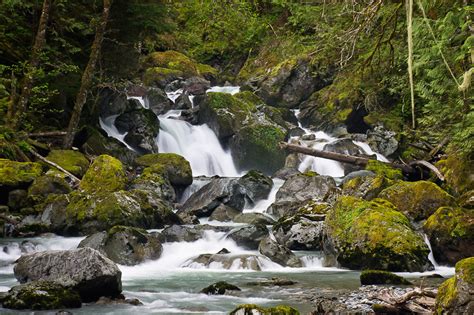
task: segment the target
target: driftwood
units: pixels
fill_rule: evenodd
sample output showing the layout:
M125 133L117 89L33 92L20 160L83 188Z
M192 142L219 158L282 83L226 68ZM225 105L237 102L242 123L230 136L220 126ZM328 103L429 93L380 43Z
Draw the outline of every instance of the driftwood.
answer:
M385 302L377 305L374 310L378 313L395 313L396 310L401 311L403 310L423 314L431 314L434 306L436 293L435 291L418 288L417 288L402 295L397 295L393 290L387 289L383 289L373 296L375 298Z
M57 164L45 158L32 149L30 149L29 152L37 158L46 163L56 168L67 175L69 177L70 177L74 184L78 184L80 181L81 180Z
M44 132L30 133L29 132L28 137L62 137L66 135L66 132L64 131L51 131L49 132Z
M357 165L362 166L366 166L370 160L369 158L354 156L332 152L314 149L297 145L280 142L280 148L295 152L322 158L333 160L344 163L348 163ZM444 177L440 171L436 167L430 163L426 161L414 161L407 165L394 163L384 162L380 162L386 164L394 168L399 169L408 174L415 173L416 169L411 165L420 165L425 167L434 172L438 178L442 181L444 181Z

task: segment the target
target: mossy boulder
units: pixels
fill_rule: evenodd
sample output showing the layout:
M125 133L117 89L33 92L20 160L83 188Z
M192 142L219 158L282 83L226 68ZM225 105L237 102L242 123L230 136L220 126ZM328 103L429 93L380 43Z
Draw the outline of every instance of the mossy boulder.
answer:
M474 174L472 171L474 168L474 161L468 157L464 156L454 153L450 152L447 158L439 161L436 165L444 175L446 179L447 184L452 188L455 193L460 195L465 192L470 190L474 190Z
M177 154L171 153L161 153L157 154L149 154L138 157L135 161L137 165L148 167L144 170L144 174L152 173L159 174L168 179L172 185L181 186L187 186L191 184L193 180L191 167L188 161L183 157Z
M64 287L56 282L39 280L24 284L18 285L9 290L7 295L3 300L3 308L22 310L24 309L39 310L51 310L65 308L77 308L81 307L81 299L79 293L72 289Z
M253 304L244 304L237 306L234 310L230 312L230 315L245 315L249 314L256 315L299 315L300 312L294 308L286 305L280 305L273 307L266 308Z
M462 259L469 257L474 251L474 209L468 209L456 207L441 207L432 215L428 219L423 226L424 232L428 235L432 248L434 257L437 262L444 264L453 264Z
M454 201L453 197L432 182L424 181L409 182L405 181L400 181L383 190L379 195L379 197L387 200L394 204L397 208L411 219L417 221L426 219L436 211L439 207L453 205Z
M42 176L36 178L28 190L28 199L35 203L41 202L45 200L50 194L67 194L72 191L71 187L65 179L65 174L58 171L50 171Z
M108 155L102 155L96 158L84 176L79 186L81 190L90 193L102 193L118 191L125 188L127 180L123 165L118 159Z
M361 176L355 177L343 183L342 188L342 194L345 195L357 197L367 200L371 200L377 197L381 191L390 186L394 182L381 175L376 176Z
M213 284L201 290L200 293L203 293L209 295L222 295L224 294L228 291L240 291L242 290L238 287L234 285L228 283L224 281L220 281L218 282Z
M63 168L67 171L80 178L85 174L88 169L90 164L86 157L80 152L72 150L52 150L46 158L51 161L57 164Z
M19 162L13 161L6 159L0 159L0 193L5 193L11 190L18 188L26 188L30 184L37 178L42 175L43 171L41 164L37 163L29 162Z
M176 193L173 187L167 178L162 175L162 170L156 173L153 167L149 167L145 168L141 175L133 180L130 187L133 189L142 191L146 192L151 196L170 202L176 202Z
M395 271L424 271L431 267L428 259L429 249L421 235L414 231L408 219L394 207L391 203L381 199L375 199L371 201L366 201L358 198L347 196L340 196L325 218L326 228L326 238L324 242L324 251L328 259L335 258L340 266L352 269L371 269Z
M438 294L436 298L435 313L438 314L474 314L474 257L470 257L462 260L457 263L455 269L455 275L451 278L445 281L438 289Z
M162 246L157 233L149 233L145 230L133 227L121 226L114 226L106 232L100 232L90 235L80 243L78 247L90 247L97 250L110 259L115 262L122 265L135 265L148 260L158 259L161 255L162 250Z
M394 180L398 180L403 179L403 175L401 170L392 167L386 163L381 162L376 160L369 160L365 168L366 170L371 171L378 175L386 177L387 179Z
M146 86L150 86L165 87L169 83L173 81L183 77L184 75L183 71L174 69L170 69L162 67L149 67L145 72L143 77L143 81Z
M255 170L251 170L239 179L239 183L244 187L245 187L246 193L251 202L255 203L263 199L267 198L273 186L273 180L259 171Z
M393 273L385 271L379 270L363 270L360 276L361 285L382 285L386 284L397 285L411 285L412 283L404 278Z

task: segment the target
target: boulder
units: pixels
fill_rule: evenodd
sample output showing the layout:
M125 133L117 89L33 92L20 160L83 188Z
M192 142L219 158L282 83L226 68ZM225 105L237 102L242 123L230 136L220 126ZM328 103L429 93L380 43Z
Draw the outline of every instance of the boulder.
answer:
M127 133L123 140L133 148L133 149L142 154L153 153L157 153L158 149L156 141L159 131L159 122L158 118L153 111L141 107L136 99L130 99L128 103L135 103L135 106L118 116L115 121L115 125L120 133Z
M89 247L97 250L110 259L118 264L132 266L143 262L147 260L153 260L158 259L161 255L162 247L159 234L155 233L148 233L144 230L138 228L122 226L115 226L106 232L100 232L93 234L82 240L78 247Z
M222 222L226 222L233 221L234 217L240 214L242 212L231 207L221 204L213 211L209 218L210 221L214 221L213 220Z
M293 216L287 216L280 218L273 228L273 233L278 243L283 245L292 250L321 250L322 248L324 221L324 216L307 214L303 213L299 213Z
M267 198L273 186L273 182L271 178L256 170L251 170L239 179L239 183L245 188L247 196L251 203L255 203L260 200Z
M125 185L127 180L122 163L118 160L111 156L105 155L101 155L95 159L91 166L86 173L80 183L80 189L88 193L111 192L117 191L125 188Z
M251 225L256 225L260 224L267 225L273 225L275 222L275 220L269 216L261 213L255 213L251 212L253 213L242 213L234 217L233 220L234 223L243 223Z
M211 85L210 81L200 77L190 77L183 82L183 90L190 94L191 95L201 95L205 94L207 90L211 87Z
M458 153L453 152L449 152L446 159L441 160L435 164L441 172L444 176L445 174L446 182L452 189L456 194L460 195L470 190L474 190L474 174L472 171L474 168L474 163L473 159Z
M78 291L83 302L89 302L97 300L100 296L107 296L114 297L119 295L122 291L121 280L121 272L117 265L94 249L88 248L81 248L81 249L58 251L47 251L23 255L18 259L14 268L14 272L15 276L20 283L24 283L39 280L53 281L66 287Z
M455 207L441 207L432 215L428 219L423 226L423 230L428 236L432 249L435 260L441 264L449 264L453 265L458 261L462 259L467 258L474 253L474 210Z
M367 140L370 147L374 149L374 151L378 152L387 157L392 155L397 151L399 144L394 131L387 130L382 126L379 125L370 130L367 131L367 136L368 136Z
M254 304L244 304L237 306L234 310L230 312L230 315L245 315L249 314L256 315L269 315L273 314L278 315L298 315L301 313L294 308L286 305L279 305L274 307L264 308Z
M365 168L367 172L368 171L375 173L376 175L386 177L387 179L394 180L398 180L403 179L403 175L401 170L392 167L388 164L377 160L369 160Z
M385 271L379 270L363 270L360 276L361 285L411 285L412 283L404 278L393 273Z
M429 249L421 235L414 231L408 219L394 207L391 203L381 199L375 199L371 201L367 201L354 197L340 196L325 218L326 230L323 248L328 260L335 258L340 266L352 269L372 269L394 271L424 271L430 269L431 265L428 259Z
M263 255L267 257L271 260L283 266L293 267L297 268L298 267L302 267L301 261L286 247L277 243L277 242L268 236L260 241L258 248L258 251Z
M241 291L241 289L234 285L228 283L224 281L220 281L218 282L213 284L201 290L200 293L203 293L209 295L222 295L226 293L226 291Z
M65 308L81 308L81 297L75 290L65 287L58 283L49 281L38 280L15 286L9 290L2 303L4 308L20 310L26 309L37 310L49 310Z
M37 177L41 176L43 172L41 164L37 163L27 162L18 162L5 159L0 159L0 195L5 194L12 190L20 188L25 188L34 181Z
M436 298L435 313L440 315L443 314L474 314L474 257L470 257L462 260L457 263L455 267L455 275L451 278L445 281L438 289L438 294Z
M275 202L271 205L267 211L271 214L279 218L286 215L292 215L304 204L311 200L320 201L324 201L338 193L335 181L332 177L326 176L321 176L313 172L305 172L307 173L293 175L287 179L281 188L277 192Z
M145 102L150 110L152 110L155 115L161 115L165 113L171 109L173 104L166 94L162 89L154 88L148 88L145 95Z
M238 255L228 254L202 254L198 256L187 261L183 263L181 267L190 267L197 268L195 267L215 268L218 266L223 269L230 270L246 270L261 271L261 266L260 259L257 255L245 254Z
M128 102L126 93L118 91L112 88L104 88L100 90L99 96L99 100L98 104L99 104L100 117L104 118L115 115L118 115L122 113L126 110Z
M221 204L228 206L240 211L244 208L246 192L244 187L240 184L238 179L224 178L216 178L192 195L181 207L178 212L179 214L188 213L200 217L209 216Z
M37 178L28 189L28 199L36 203L43 201L51 194L67 194L72 191L71 187L65 179L65 174L55 171L50 171L42 176Z
M410 182L400 181L383 190L379 195L379 197L389 201L394 205L402 212L411 219L417 221L426 219L436 211L439 207L453 205L454 201L453 197L432 182L424 181Z
M165 228L161 233L161 240L164 242L192 242L200 239L203 235L203 230L198 229L194 226L171 225L171 226Z
M187 186L192 183L193 179L191 167L188 161L183 157L177 154L171 153L160 153L158 154L149 154L138 157L135 161L136 164L141 166L150 167L149 173L150 172L159 174L167 178L173 186Z
M73 150L51 150L49 154L45 157L52 162L56 163L67 171L80 178L82 178L88 169L90 164L89 160L84 156L81 152Z
M30 204L27 197L28 196L28 192L26 190L22 189L17 189L10 191L8 194L8 202L7 204L9 208L13 211L18 211L23 208L28 207Z
M176 202L176 192L174 188L171 184L167 177L164 176L164 171L162 167L146 167L140 175L133 180L130 186L131 189L139 190L147 193L147 195L152 197L155 199L160 199L169 202Z
M342 194L345 195L352 196L360 198L367 200L371 200L377 197L381 191L390 186L393 182L385 177L380 175L376 176L372 175L373 176L359 176L343 182L342 189Z
M254 250L258 249L261 239L262 240L270 234L266 226L261 224L257 224L255 225L250 225L235 229L228 234L227 237L235 241L238 245L249 249Z

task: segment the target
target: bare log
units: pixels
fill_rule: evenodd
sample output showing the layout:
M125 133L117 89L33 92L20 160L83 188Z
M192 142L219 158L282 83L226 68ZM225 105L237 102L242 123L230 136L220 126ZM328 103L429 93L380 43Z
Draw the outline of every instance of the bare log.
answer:
M427 168L433 172L442 182L443 180L444 182L445 178L441 172L432 164L426 161L422 160L417 160L419 161L413 161L408 164L411 166L418 165L423 166Z
M57 164L45 158L32 149L30 149L29 152L42 161L56 168L67 175L67 176L71 178L75 185L76 184L80 182L80 181L81 180Z
M40 137L62 137L66 135L68 133L64 131L51 131L49 132L45 132L29 133L28 136L29 137L35 138Z

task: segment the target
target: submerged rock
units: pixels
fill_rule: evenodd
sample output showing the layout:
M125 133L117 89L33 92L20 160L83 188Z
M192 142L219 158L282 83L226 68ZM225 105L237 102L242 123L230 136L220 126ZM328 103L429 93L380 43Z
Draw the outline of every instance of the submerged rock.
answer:
M258 249L261 240L265 238L270 234L266 226L261 224L257 224L255 225L250 225L235 229L228 234L227 237L235 241L237 245L242 246L254 250Z
M261 254L267 257L271 260L285 267L287 266L296 268L298 267L302 267L302 263L288 248L284 246L279 244L270 237L267 237L260 241L258 249Z
M203 293L209 295L222 295L226 293L226 291L241 291L241 289L234 285L228 283L224 281L220 281L218 282L213 284L201 290L200 293Z
M371 201L365 201L361 199L347 196L341 196L326 216L326 234L324 244L324 253L330 257L334 257L341 266L353 269L373 269L395 271L427 271L431 266L428 259L429 249L420 235L414 231L408 219L390 203L381 199L375 199Z
M65 308L77 308L81 307L81 296L73 289L65 287L58 283L50 281L39 280L15 286L9 290L7 294L3 299L2 304L4 308L15 309L20 310L24 309L41 310L49 310Z
M116 226L105 232L101 232L93 234L80 242L78 248L89 247L95 249L113 261L119 264L132 266L143 262L147 260L151 260L158 259L161 255L162 251L162 247L159 234L155 233L148 233L144 230L132 227Z
M451 278L447 280L439 287L436 299L435 314L474 314L474 257L470 257L462 260L457 263L455 269L455 275Z
M20 283L25 283L38 280L52 281L60 284L67 288L70 288L78 291L83 302L88 302L97 300L101 296L107 296L114 297L120 294L122 290L121 279L121 272L115 263L92 248L80 248L80 249L60 251L48 251L23 255L18 259L14 268L14 272L15 276Z
M412 283L404 278L390 272L378 270L363 270L360 276L361 285L380 285L384 284L401 285L411 285Z
M441 207L432 215L428 219L423 226L423 230L427 235L431 244L435 260L439 263L444 264L453 264L462 259L470 257L474 252L474 210L455 207Z

